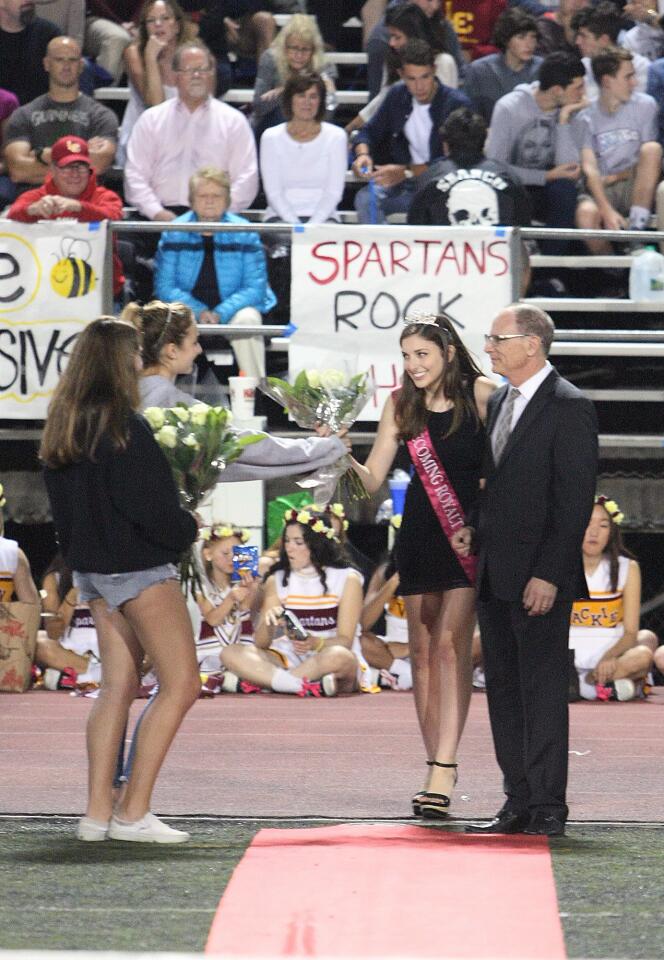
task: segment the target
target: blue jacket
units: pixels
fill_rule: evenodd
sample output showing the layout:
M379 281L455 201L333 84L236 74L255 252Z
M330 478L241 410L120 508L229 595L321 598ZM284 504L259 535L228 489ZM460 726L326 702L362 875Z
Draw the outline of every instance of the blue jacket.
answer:
M412 110L413 99L404 82L398 82L390 89L378 110L365 126L359 130L354 144L364 143L368 144L374 163L411 164L411 159L408 141L404 133L404 128ZM437 81L437 90L429 106L431 119L433 123L429 145L430 151L429 162L442 157L443 147L439 129L452 111L458 108L471 106L468 96Z
M212 309L219 315L221 324L227 324L240 309L252 306L264 314L276 304L276 298L268 284L265 257L258 233L223 232L214 234L214 260L221 302ZM200 234L192 232L164 232L159 243L155 268L155 295L166 302L180 301L192 308L198 320L199 314L209 308L192 296L204 259L203 241ZM248 224L246 219L226 211L219 223ZM199 218L191 211L176 218L173 222L191 223Z

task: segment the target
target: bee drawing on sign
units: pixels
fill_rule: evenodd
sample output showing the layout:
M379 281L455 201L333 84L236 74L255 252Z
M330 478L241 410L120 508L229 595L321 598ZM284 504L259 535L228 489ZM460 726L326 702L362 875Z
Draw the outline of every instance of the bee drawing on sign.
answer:
M62 237L59 258L50 273L50 283L55 293L64 298L73 298L85 296L95 289L97 278L93 269L88 260L91 254L91 246L88 241L70 237Z

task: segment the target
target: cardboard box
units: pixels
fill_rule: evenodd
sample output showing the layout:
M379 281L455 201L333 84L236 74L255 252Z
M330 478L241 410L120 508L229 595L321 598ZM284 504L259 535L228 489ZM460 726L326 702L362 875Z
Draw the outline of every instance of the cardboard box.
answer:
M38 605L19 602L0 603L0 692L25 692L30 686L32 664L35 656L37 633L40 621L41 611Z

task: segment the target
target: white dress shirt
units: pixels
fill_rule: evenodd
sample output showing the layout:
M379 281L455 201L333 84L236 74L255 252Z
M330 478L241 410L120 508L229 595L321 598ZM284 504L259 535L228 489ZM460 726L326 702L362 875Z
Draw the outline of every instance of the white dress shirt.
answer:
M553 368L550 362L546 361L544 367L518 387L519 394L514 403L512 418L511 430L513 431L527 405Z
M211 97L191 112L177 96L144 111L135 124L128 143L125 170L125 193L128 203L136 206L142 215L152 220L166 206L189 206L188 186L190 177L203 166L212 166L227 172L231 182L231 211L238 212L250 206L258 190L257 156L254 136L247 120L239 111Z

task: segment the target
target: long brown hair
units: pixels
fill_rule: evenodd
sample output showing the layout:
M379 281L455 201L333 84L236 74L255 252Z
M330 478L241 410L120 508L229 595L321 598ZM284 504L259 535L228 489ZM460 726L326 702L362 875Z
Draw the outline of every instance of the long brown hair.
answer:
M159 365L161 350L171 342L180 347L190 329L195 323L195 315L189 306L178 301L169 303L158 300L153 300L143 306L135 302L128 303L122 310L121 319L131 324L141 332L143 365L147 368Z
M179 4L174 0L164 0L165 4L170 8L171 12L178 24L178 33L176 39L176 46L188 41L194 38L195 34L194 28L185 15ZM138 47L142 58L149 38L146 22L150 8L158 1L156 0L146 0L141 7L138 17Z
M138 409L140 402L136 361L140 348L140 334L131 324L108 316L102 316L88 325L78 337L67 366L55 390L50 404L39 453L41 460L49 467L58 468L86 459L94 460L100 440L106 433L115 449L125 449L127 441L129 415Z
M601 493L595 497L594 506L601 506L610 521L609 536L603 555L609 560L610 576L610 586L612 591L617 590L619 571L619 556L625 556L631 559L636 558L624 545L619 524L616 519L616 511L612 512L608 505L618 506L614 502ZM618 514L618 520L622 520L622 514Z
M436 324L415 321L406 325L400 337L400 346L407 337L418 336L436 345L443 355L444 363L442 386L445 396L454 403L452 421L446 437L456 432L467 415L471 416L479 429L479 420L472 389L475 380L482 372L457 333L451 320L445 313L436 314ZM426 426L428 411L425 404L425 391L415 386L410 377L404 373L401 388L396 394L394 410L399 439L408 440L418 436ZM453 357L449 357L448 346L454 346Z

